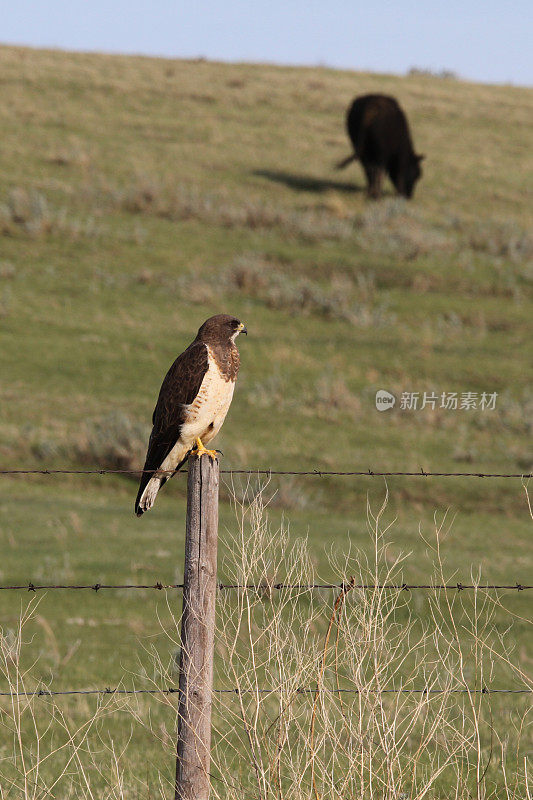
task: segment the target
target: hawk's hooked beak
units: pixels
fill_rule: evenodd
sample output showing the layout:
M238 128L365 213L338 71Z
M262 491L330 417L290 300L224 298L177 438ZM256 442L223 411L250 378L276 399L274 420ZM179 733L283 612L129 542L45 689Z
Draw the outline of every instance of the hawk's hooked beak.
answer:
M238 328L239 333L243 332L246 336L248 334L247 329L245 325L241 322Z

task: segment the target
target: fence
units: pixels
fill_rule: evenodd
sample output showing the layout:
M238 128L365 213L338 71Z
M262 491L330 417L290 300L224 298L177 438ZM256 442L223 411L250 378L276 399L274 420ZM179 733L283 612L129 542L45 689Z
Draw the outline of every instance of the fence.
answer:
M316 469L309 471L284 471L261 468L255 469L241 469L219 470L219 474L238 475L290 476L343 477L392 477L396 476L415 477L466 477L489 478L514 478L529 479L533 477L533 473L493 473L471 472L429 472L421 468L418 472L400 471L380 471L368 469L364 471L327 471ZM89 469L83 470L61 469L11 469L9 470L0 470L0 475L51 475L60 474L83 475L95 475L118 474L139 475L143 473L157 472L159 474L165 474L174 475L173 471L132 469ZM188 470L182 468L181 473L186 474Z
M253 584L221 583L216 582L219 474L238 475L340 477L391 477L400 476L422 478L532 478L533 474L462 472L427 472L421 468L419 472L385 471L283 471L263 469L249 470L219 470L218 463L207 456L189 458L188 480L184 575L183 583L108 584L100 582L88 584L34 583L0 585L0 591L42 591L87 590L95 592L114 589L135 590L183 590L183 602L179 686L154 689L136 689L116 688L51 690L47 689L19 692L0 691L0 696L8 697L25 696L42 697L88 695L136 695L177 694L179 702L175 792L175 800L207 800L210 788L211 695L216 694L271 693L271 688L244 690L237 687L212 688L216 591L246 591L261 588ZM276 583L268 586L269 590L315 590L334 589L340 592L333 606L332 621L347 593L353 589L409 592L415 590L455 592L482 589L486 591L498 590L525 591L533 589L533 585L520 582L482 585L471 583L357 583L353 579L336 583ZM60 469L25 470L0 470L0 475L81 475L136 474L142 470L110 469L80 470ZM452 694L486 695L505 694L532 694L532 689L467 687L446 690ZM439 694L444 690L425 687L407 688L378 688L380 694ZM295 693L317 695L318 687L299 687ZM338 694L358 694L359 689L338 688L329 690Z

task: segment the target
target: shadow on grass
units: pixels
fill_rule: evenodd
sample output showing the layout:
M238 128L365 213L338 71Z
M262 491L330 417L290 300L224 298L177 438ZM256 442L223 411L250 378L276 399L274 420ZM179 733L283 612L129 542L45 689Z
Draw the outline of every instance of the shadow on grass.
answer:
M262 170L253 170L254 175L266 178L272 181L283 184L296 191L308 191L320 193L330 190L334 190L347 193L362 192L364 188L354 183L337 181L273 170Z

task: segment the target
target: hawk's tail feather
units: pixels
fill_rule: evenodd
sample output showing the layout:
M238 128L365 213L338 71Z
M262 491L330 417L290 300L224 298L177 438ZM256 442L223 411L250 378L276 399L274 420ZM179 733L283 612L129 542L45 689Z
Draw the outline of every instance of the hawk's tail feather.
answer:
M144 512L149 510L153 505L160 487L163 481L161 477L154 476L149 480L137 501L135 507L135 512L137 516L141 516Z
M168 479L178 472L186 461L189 455L190 450L186 456L177 466L172 473L172 475L168 474L162 475L153 475L150 478L150 473L143 473L137 497L135 503L135 513L138 517L142 516L144 512L150 510L153 506L159 490L166 482Z

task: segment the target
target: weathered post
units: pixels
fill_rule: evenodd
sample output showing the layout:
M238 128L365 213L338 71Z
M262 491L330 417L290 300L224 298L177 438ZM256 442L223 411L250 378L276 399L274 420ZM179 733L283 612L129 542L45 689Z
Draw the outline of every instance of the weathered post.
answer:
M207 455L190 455L188 462L187 508L180 666L177 757L175 791L175 800L208 800L210 789L211 700L212 696L217 557L219 465Z

